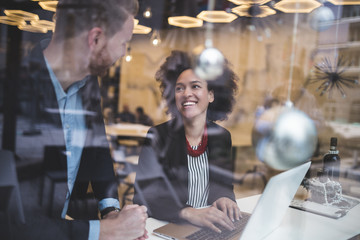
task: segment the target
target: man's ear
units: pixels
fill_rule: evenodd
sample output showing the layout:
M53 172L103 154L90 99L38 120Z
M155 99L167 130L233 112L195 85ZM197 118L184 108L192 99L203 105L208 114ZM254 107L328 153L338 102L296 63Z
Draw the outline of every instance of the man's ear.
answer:
M91 50L93 50L99 46L100 43L101 45L102 39L104 37L104 33L102 29L98 27L95 27L91 29L88 34L88 44Z

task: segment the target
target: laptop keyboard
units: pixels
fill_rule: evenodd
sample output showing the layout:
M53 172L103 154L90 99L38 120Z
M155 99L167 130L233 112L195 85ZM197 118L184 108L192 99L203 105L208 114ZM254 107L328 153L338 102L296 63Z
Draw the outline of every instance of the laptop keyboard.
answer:
M219 233L218 233L208 228L203 228L190 235L187 236L186 239L193 240L215 240L226 239L230 239L234 236L239 233L243 230L251 215L249 214L242 213L242 218L238 221L233 222L235 226L235 230L231 231L221 226L216 226L223 232Z

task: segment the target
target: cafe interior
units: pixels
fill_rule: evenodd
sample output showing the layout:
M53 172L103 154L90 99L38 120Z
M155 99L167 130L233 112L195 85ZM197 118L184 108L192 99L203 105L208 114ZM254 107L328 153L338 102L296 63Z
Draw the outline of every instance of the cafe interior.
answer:
M156 72L173 50L180 50L194 54L194 67L213 69L221 67L221 60L227 59L238 78L235 106L226 120L217 122L231 133L232 145L233 182L236 200L262 194L270 178L310 159L311 166L304 179L317 180L328 173L324 171L325 157L329 153L332 137L337 139L336 153L340 162L336 170L338 177L327 185L323 183L325 197L335 193L333 183L340 184L340 198L351 203L345 207L346 214L336 219L305 208L303 222L321 224L312 230L314 239L360 239L360 226L356 217L360 215L360 36L360 1L353 0L139 0L139 10L136 16L132 39L127 43L125 56L114 63L104 76L98 77L104 123L118 183L119 199L121 206L132 203L138 157L149 128L169 120L166 103L161 95L159 84L155 79ZM36 221L46 225L45 219L25 219L23 212L35 205L49 217L59 216L63 207L59 203L66 190L66 178L45 162L59 144L47 124L39 124L36 120L42 107L38 102L29 100L32 93L45 90L27 84L23 71L26 58L37 43L51 36L54 30L57 1L37 0L9 0L0 2L0 142L1 146L0 173L1 201L0 224L6 225L5 238L20 239L21 233L11 230L26 221ZM303 180L294 198L311 201L311 187ZM139 122L136 112L140 106L150 122ZM136 120L126 121L121 118L124 109L128 110ZM208 63L200 57L211 48L216 54L208 55ZM273 155L273 148L282 148L282 155ZM333 229L333 236L326 235L325 225ZM20 85L28 88L27 92L18 93L17 89ZM342 208L329 201L320 205ZM281 130L286 131L286 139L281 139ZM284 112L288 113L288 119L280 119ZM6 186L12 186L6 198ZM261 131L262 124L267 127L267 131ZM38 188L38 181L42 181L42 188ZM285 239L306 239L294 237Z

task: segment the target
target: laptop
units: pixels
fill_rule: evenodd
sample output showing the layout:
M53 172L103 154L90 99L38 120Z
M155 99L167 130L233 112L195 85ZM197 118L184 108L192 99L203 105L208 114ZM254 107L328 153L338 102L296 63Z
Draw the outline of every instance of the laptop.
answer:
M240 223L236 230L232 231L225 230L220 234L225 234L229 235L225 239L238 239L236 240L250 239L254 240L263 238L272 232L280 225L285 214L305 175L310 167L311 162L307 162L303 164L272 177L268 182L252 214L242 212L243 218L239 221ZM207 228L201 228L191 224L181 224L169 223L154 230L154 234L163 238L175 240L179 239L202 239L196 232L209 232L215 236L207 239L214 239L221 236Z

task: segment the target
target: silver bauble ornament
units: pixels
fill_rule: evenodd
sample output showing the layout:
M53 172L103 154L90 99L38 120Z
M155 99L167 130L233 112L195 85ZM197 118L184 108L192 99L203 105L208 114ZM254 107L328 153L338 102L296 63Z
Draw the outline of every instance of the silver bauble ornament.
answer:
M309 160L312 156L316 148L317 142L317 131L314 122L303 112L294 108L286 108L278 115L272 127L265 135L258 139L256 146L256 153L259 159L272 168L278 170L286 170L297 166Z
M224 69L224 65L225 59L222 53L217 49L212 47L208 47L203 50L199 53L195 53L194 70L195 74L202 79L207 81L211 81L214 80L222 74Z
M312 29L313 28L315 30L320 32L329 29L332 25L335 18L333 11L328 7L324 6L323 6L316 9L312 12L309 15L309 23Z

